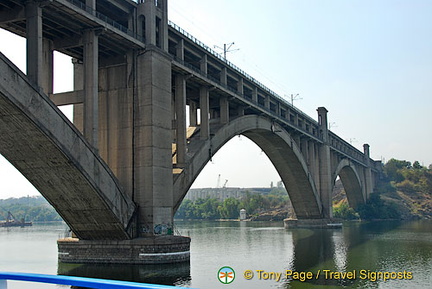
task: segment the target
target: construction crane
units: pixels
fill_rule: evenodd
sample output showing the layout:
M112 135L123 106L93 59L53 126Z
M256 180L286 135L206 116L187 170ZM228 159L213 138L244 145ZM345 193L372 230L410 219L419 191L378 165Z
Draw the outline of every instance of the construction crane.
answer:
M9 211L6 213L8 213L5 221L0 221L0 227L15 227L20 226L18 227L32 226L32 222L25 222L24 218L20 219L22 220L17 220L13 214Z
M223 188L226 188L227 182L228 184L228 179L226 179L224 183Z

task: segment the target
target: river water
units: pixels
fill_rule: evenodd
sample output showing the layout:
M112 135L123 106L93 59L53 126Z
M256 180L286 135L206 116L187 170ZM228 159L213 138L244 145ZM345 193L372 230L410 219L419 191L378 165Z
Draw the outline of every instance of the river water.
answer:
M107 266L59 264L57 260L56 240L64 235L66 227L63 223L39 224L25 228L0 228L0 271L10 271L52 274L63 274L175 285L196 288L384 288L389 289L404 288L431 288L432 280L432 221L359 223L345 223L343 229L284 229L280 222L176 222L177 231L192 238L190 263L171 265L147 266ZM8 289L23 288L68 288L67 286L8 282ZM218 271L225 266L229 266L235 273L234 281L229 284L224 284L218 280Z

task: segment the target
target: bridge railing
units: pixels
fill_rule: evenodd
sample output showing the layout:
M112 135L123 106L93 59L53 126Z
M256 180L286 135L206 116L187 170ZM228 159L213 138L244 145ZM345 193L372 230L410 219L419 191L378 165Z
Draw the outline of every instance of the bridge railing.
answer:
M365 164L366 160L364 153L359 150L346 141L341 138L333 132L329 131L329 144L331 148L354 159L360 163Z
M182 28L176 24L169 20L169 26L191 41L199 46L203 49L241 75L243 78L248 80L255 85L267 93L272 97L288 107L292 111L305 120L307 120L309 123L317 128L319 123L314 119L300 110L294 106L287 100L283 98L260 82L232 63L225 58L219 53L218 53L198 39ZM233 92L233 93L237 93L237 91L229 86L223 84L217 79L208 75L204 75L200 69L178 58L174 54L174 59L178 62L192 70L200 74L221 86ZM262 104L257 103L257 105L264 109L268 110L271 113L270 109L266 109ZM306 132L305 130L300 127L296 127L299 129Z
M318 122L312 118L298 109L294 106L287 100L276 93L257 80L235 65L222 56L220 53L218 53L198 39L176 24L169 20L168 23L172 28L179 32L190 40L204 49L212 55L217 58L231 68L258 87L280 101L288 106L293 110L304 118L313 123Z
M7 280L20 281L55 284L62 285L67 285L91 288L95 288L124 289L139 288L144 289L158 289L183 288L165 285L160 285L113 280L90 278L70 276L26 273L10 272L0 272L0 289L7 289Z
M107 16L88 6L84 3L78 0L65 0L68 2L76 6L90 14L105 22L111 26L132 37L140 41L144 42L144 37L138 34L112 19Z

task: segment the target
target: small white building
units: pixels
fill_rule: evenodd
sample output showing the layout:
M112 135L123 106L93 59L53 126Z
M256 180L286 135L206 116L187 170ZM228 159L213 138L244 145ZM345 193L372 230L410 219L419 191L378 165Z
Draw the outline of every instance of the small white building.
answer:
M240 212L240 220L246 220L246 210L245 209L241 209Z

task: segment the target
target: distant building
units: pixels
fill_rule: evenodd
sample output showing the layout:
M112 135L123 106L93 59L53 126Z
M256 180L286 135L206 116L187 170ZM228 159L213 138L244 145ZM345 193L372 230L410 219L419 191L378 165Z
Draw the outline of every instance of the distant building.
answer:
M256 193L261 194L268 194L273 188L244 188L227 187L223 188L202 188L190 189L184 198L193 201L200 199L213 198L218 199L222 201L228 198L240 199L244 196L246 196L247 192L254 194Z
M240 212L240 220L246 220L246 210L245 209L241 209Z

